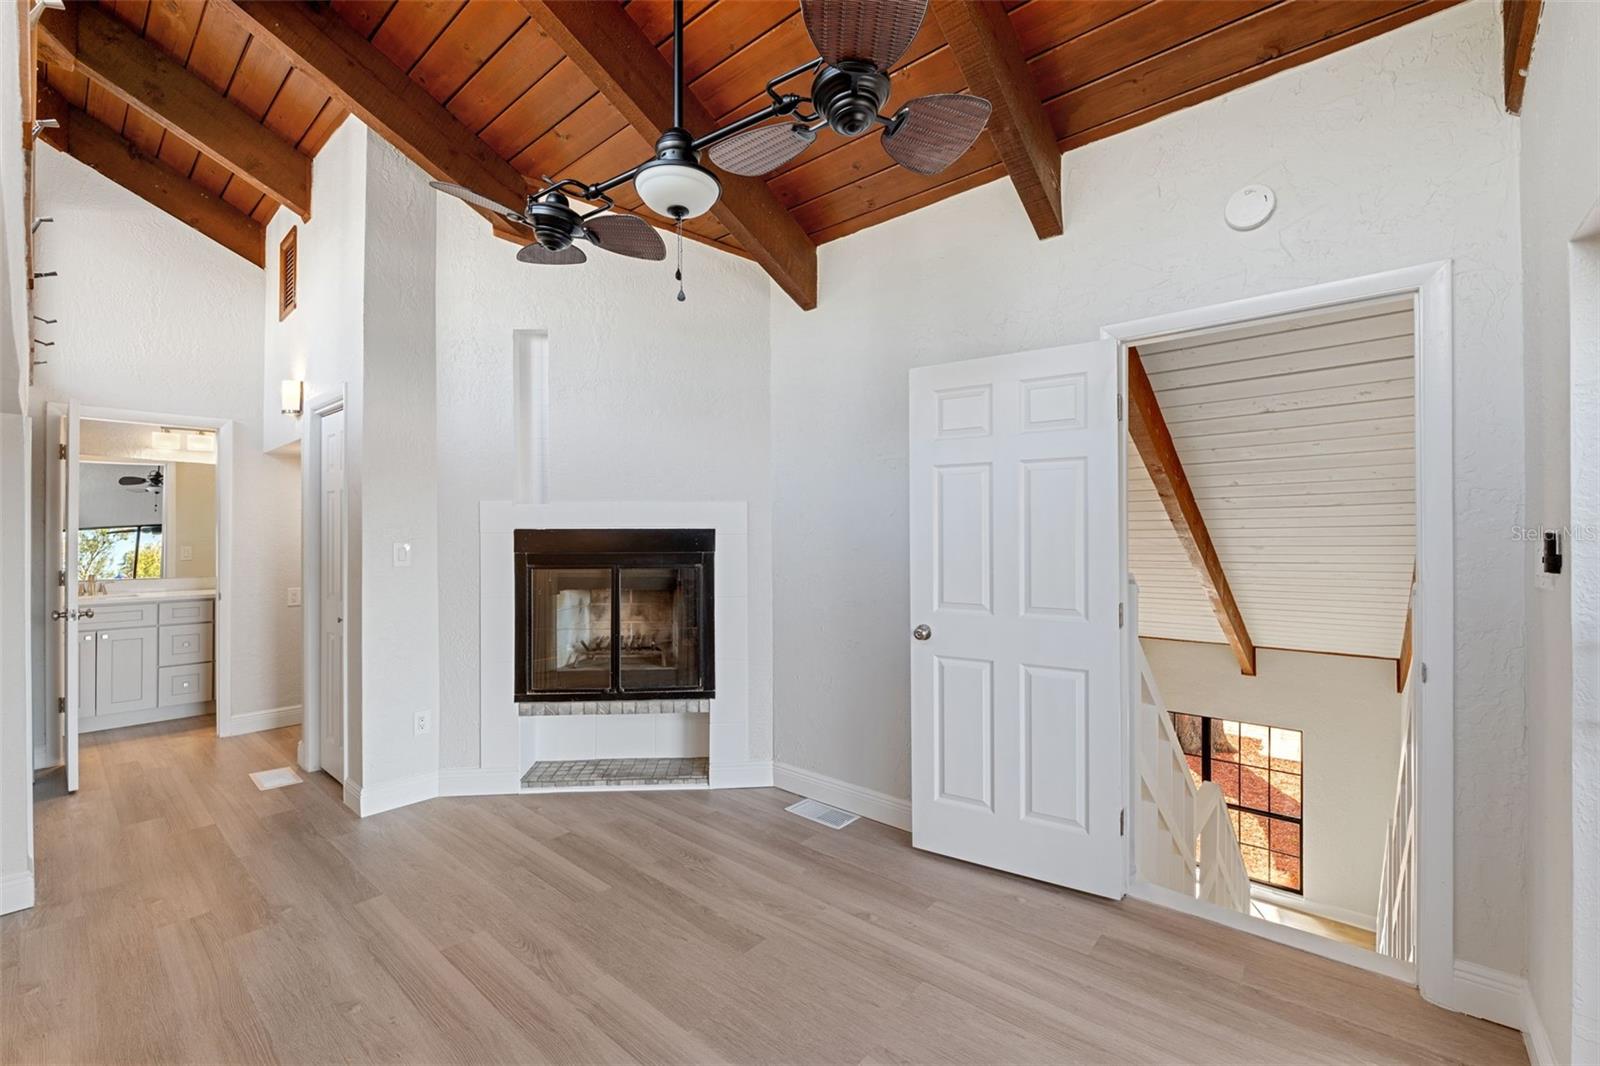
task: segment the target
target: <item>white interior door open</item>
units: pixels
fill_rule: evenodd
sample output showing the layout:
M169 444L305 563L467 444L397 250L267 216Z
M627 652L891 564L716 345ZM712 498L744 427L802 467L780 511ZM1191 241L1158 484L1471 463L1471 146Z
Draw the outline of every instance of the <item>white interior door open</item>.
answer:
M319 601L318 688L320 732L320 764L322 769L341 783L345 777L345 618L346 583L345 416L342 409L320 416L318 518Z
M67 791L76 792L79 787L79 727L82 674L80 665L78 571L78 474L80 418L75 400L64 404L48 404L47 423L52 455L46 466L49 528L47 548L53 595L47 597L50 628L48 676L55 714L50 732L65 769Z
M1123 582L1117 346L1104 341L915 369L910 376L910 502L913 842L916 847L1056 884L1117 898L1126 891L1121 829L1125 767L1122 713L1125 681L1119 612Z

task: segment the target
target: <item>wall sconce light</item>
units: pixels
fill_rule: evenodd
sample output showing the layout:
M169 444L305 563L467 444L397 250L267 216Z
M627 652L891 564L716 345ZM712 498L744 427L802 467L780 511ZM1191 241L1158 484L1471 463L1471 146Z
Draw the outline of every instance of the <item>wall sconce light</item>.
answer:
M302 413L304 390L304 382L297 380L282 380L281 385L281 409L283 414L298 417Z

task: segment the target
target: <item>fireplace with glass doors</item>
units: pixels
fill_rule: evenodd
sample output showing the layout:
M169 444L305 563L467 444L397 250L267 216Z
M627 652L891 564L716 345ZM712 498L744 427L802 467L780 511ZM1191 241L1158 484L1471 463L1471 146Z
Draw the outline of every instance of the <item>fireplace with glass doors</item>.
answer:
M607 701L714 698L714 530L540 529L515 532L515 687L518 702Z

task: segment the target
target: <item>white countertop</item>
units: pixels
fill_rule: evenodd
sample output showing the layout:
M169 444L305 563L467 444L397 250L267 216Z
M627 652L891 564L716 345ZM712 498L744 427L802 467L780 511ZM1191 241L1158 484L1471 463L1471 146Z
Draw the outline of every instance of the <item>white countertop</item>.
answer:
M78 597L81 604L91 605L101 603L156 602L183 600L215 599L217 594L215 589L180 589L130 590L112 589L104 594L96 595L85 595Z

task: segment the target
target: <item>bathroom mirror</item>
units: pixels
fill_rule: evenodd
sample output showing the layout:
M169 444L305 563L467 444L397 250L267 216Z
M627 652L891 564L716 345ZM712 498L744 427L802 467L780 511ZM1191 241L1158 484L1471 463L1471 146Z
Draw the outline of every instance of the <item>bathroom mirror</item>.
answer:
M210 430L86 419L81 422L79 472L78 581L88 583L184 579L186 584L216 579L216 435Z

